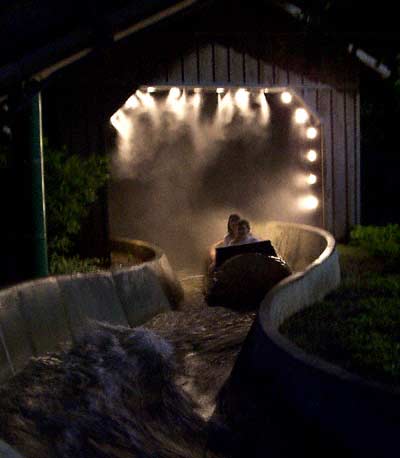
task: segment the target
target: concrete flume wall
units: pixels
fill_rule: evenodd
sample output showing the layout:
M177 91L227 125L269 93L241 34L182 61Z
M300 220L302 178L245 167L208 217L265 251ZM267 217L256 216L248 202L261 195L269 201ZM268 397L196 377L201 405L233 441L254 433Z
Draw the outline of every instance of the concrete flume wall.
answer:
M158 248L144 242L124 239L112 241L113 249L133 254L136 259L142 259L143 263L96 273L51 276L41 279L22 283L0 291L0 382L4 381L22 369L27 363L30 357L61 349L68 342L75 340L90 324L91 320L105 321L112 324L131 326L140 325L158 313L178 307L183 297L183 290L170 266L165 254Z
M293 416L312 431L313 441L321 436L326 438L327 446L351 452L353 456L380 457L390 456L397 446L400 417L400 391L375 383L370 383L331 364L307 354L279 333L279 326L295 312L316 302L339 284L340 276L338 257L333 237L321 229L297 224L273 222L267 224L268 236L281 256L288 261L294 272L271 290L261 304L257 318L243 346L231 376L231 386L241 394L250 385L255 396L267 397L272 394L278 400L278 409L283 405ZM138 242L118 240L113 248L147 259L142 264L109 272L52 277L23 284L0 291L0 381L5 380L24 367L30 357L62 347L64 342L75 339L92 319L133 326L142 323L161 311L176 307L182 298L182 291L165 256L157 248ZM0 440L0 451L6 456L15 457L19 455ZM262 443L258 446L268 454L268 443ZM245 412L247 406L236 404L236 408ZM268 428L268 424L258 424L259 429ZM257 385L261 391L254 393Z
M398 447L398 433L400 429L400 391L378 383L369 382L334 365L304 352L279 332L280 325L293 314L319 300L339 284L340 276L338 258L333 237L325 231L315 228L301 225L275 222L270 224L268 229L272 240L278 251L298 271L275 286L267 295L261 304L258 315L246 339L231 376L231 396L240 398L240 391L249 385L256 392L255 397L265 402L264 409L273 405L279 409L284 409L287 420L283 426L291 436L290 427L294 431L315 444L318 440L326 450L337 450L336 456L389 457ZM257 447L267 455L268 443L261 444ZM261 429L269 426L260 424ZM241 408L247 409L244 403Z
M277 222L268 222L266 231L278 253L286 260L294 273L282 281L269 292L261 304L258 317L261 323L274 323L275 328L279 328L283 321L301 309L318 301L340 284L340 271L339 260L335 240L331 234L319 228L300 224Z

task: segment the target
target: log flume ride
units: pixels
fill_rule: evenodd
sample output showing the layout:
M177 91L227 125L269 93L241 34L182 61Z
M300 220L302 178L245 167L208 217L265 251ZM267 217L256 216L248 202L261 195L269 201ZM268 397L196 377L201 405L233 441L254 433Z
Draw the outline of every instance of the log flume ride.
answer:
M205 298L208 305L213 306L218 305L243 310L256 308L271 288L292 273L288 263L278 256L270 240L260 242L216 248L215 260L205 277Z
M49 457L174 458L266 456L265 439L268 444L268 456L287 457L287 453L280 453L287 434L286 415L281 425L273 415L259 425L263 432L257 443L240 420L252 420L252 402L238 403L236 397L230 402L232 391L221 390L222 385L241 369L245 360L245 372L251 380L261 361L247 351L241 356L239 366L235 361L246 338L246 350L260 350L266 340L247 339L249 328L265 316L273 299L287 300L276 312L277 321L286 303L294 308L315 300L338 283L333 255L319 256L326 251L324 238L307 227L284 223L271 223L266 230L278 252L286 258L295 273L274 286L265 297L261 290L267 279L266 259L276 258L285 270L289 267L272 253L241 252L223 260L209 280L214 298L224 284L237 289L234 302L225 301L230 308L205 305L201 279L191 279L193 292L180 307L171 298L169 283L175 282L165 256L152 247L142 263L116 272L45 279L0 292L0 417L0 455L9 458ZM254 278L259 278L261 305L258 310L239 311L250 296L249 288L258 286ZM263 405L253 387L240 383L237 391L243 395L255 394L258 407ZM88 319L94 322L90 329L86 326ZM137 247L137 240L125 244ZM261 409L267 416L272 410ZM274 455L272 443L277 447ZM67 347L59 349L67 341Z

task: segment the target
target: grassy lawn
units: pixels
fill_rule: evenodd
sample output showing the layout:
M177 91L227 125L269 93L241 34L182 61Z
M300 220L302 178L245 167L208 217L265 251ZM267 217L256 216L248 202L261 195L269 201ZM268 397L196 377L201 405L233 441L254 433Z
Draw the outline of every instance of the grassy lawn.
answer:
M393 257L373 253L367 244L363 246L339 245L340 261L342 273L342 282L340 288L325 298L325 300L293 316L282 325L281 332L306 351L317 355L365 378L393 385L400 385L400 272L397 261L393 263Z

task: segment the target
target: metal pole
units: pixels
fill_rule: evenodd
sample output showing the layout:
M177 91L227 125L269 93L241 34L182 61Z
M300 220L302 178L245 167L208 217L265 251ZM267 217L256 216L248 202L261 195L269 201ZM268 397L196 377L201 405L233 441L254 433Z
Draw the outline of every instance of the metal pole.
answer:
M42 118L41 95L39 91L31 99L29 115L29 137L30 149L31 171L32 214L33 232L33 274L35 278L47 276L48 272L47 238L46 233L45 197L44 186L43 146L42 127Z

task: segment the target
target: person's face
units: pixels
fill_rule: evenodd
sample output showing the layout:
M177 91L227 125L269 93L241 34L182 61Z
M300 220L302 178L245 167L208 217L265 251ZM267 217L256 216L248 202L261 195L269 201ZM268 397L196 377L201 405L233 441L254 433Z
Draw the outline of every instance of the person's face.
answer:
M237 237L238 233L238 224L239 220L235 219L231 219L229 223L230 228L233 236L236 237Z
M244 225L240 224L242 225L238 225L237 230L239 240L240 239L244 239L249 233L249 228L245 225Z

